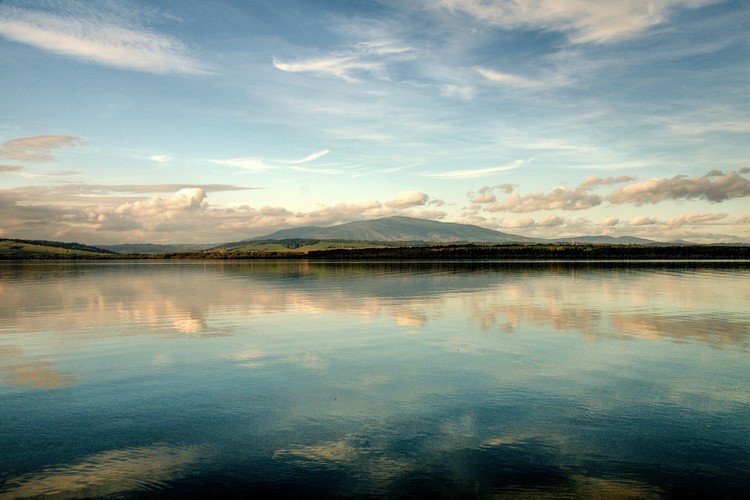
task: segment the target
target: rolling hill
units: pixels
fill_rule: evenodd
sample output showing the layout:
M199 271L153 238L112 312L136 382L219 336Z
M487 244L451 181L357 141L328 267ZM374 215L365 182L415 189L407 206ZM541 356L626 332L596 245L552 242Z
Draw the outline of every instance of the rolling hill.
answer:
M299 239L345 241L390 242L418 242L451 243L456 242L485 243L535 242L537 240L471 225L445 222L398 216L352 222L329 227L308 226L283 230L267 235L240 242L244 244L254 241Z
M54 257L87 257L113 255L112 251L96 247L85 245L78 243L70 243L42 240L35 240L13 239L0 238L0 257L11 258L37 258L49 256Z

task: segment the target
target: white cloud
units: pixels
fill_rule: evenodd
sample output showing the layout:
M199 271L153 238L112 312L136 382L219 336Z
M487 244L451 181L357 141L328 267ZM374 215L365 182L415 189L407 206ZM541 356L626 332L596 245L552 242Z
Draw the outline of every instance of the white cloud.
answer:
M330 153L329 149L324 149L311 154L304 158L299 160L291 160L285 161L285 163L294 164L298 164L307 163L318 159Z
M531 29L544 29L565 33L572 43L604 43L619 39L633 37L663 22L675 8L695 8L715 2L717 0L664 0L657 2L650 0L623 0L613 1L567 0L441 0L430 5L469 15L477 21L510 29L524 28Z
M655 178L639 183L633 184L615 189L607 198L610 203L617 204L623 204L627 203L636 205L653 204L668 200L689 199L702 199L712 202L722 202L730 199L750 196L750 181L735 172L727 174L713 171L705 176L690 178L684 175L679 175L670 179L664 178Z
M177 74L194 75L206 72L206 67L188 55L186 47L178 40L144 28L123 26L124 21L105 13L89 12L84 15L35 11L13 7L5 7L0 10L0 35L15 41L33 46L40 49L72 57L87 62L93 62L114 67L159 74Z
M478 68L477 71L485 78L493 82L516 87L527 88L537 88L541 86L542 82L520 76L485 68Z
M627 224L631 226L643 226L654 225L658 223L658 220L655 218L647 216L638 216L628 220Z
M617 177L609 177L603 178L596 176L589 176L584 179L580 186L584 189L590 189L594 187L619 183L630 182L636 179L630 176L621 175Z
M698 213L692 213L690 214L685 214L674 217L664 222L664 225L671 229L672 228L687 226L699 226L717 222L728 218L728 214L724 213L713 214L709 213L704 214Z
M484 210L492 212L501 211L507 211L516 213L531 212L542 210L579 210L591 208L601 204L601 197L582 189L572 189L565 187L555 187L549 194L537 193L522 196L515 192L511 193L505 200L485 206Z
M415 191L401 192L396 198L385 203L385 206L396 209L403 209L418 206L422 206L426 205L429 199L428 195L424 193Z
M166 163L172 160L172 157L171 157L167 155L153 155L149 158L153 161L160 163Z
M504 225L505 228L512 229L528 228L533 227L537 224L534 219L530 217L526 218L516 219L506 222Z
M97 214L96 220L100 222L110 221L114 219L126 218L133 222L137 222L142 228L153 229L163 222L188 213L200 212L208 208L205 191L201 188L182 188L171 197L165 199L157 196L133 202L124 203L112 209L101 207L92 212Z
M352 55L346 55L342 56L333 56L303 60L295 62L284 62L274 58L273 63L274 67L282 71L292 73L311 73L319 75L336 77L349 82L356 82L360 80L356 75L363 72L370 73L379 72L382 68L382 64L378 62L365 60L359 58Z
M42 161L53 160L52 151L68 145L78 144L81 140L77 137L65 135L40 135L36 136L8 140L0 144L0 158L5 158L22 161Z
M479 177L495 173L517 169L531 162L534 159L530 159L526 160L517 160L510 164L501 166L477 169L457 170L446 172L425 174L425 176L438 178L455 179Z
M212 163L220 165L223 165L240 168L256 172L266 171L273 168L265 162L261 160L253 158L234 158L236 159L218 160L208 160Z

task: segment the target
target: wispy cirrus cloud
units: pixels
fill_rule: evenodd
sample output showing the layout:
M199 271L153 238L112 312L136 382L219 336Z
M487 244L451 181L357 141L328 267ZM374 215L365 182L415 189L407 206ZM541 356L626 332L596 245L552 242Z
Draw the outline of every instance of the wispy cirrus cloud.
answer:
M154 161L158 163L167 163L171 161L173 159L169 155L165 155L161 154L163 155L153 155L149 157L152 161Z
M351 83L358 82L365 76L374 76L380 78L385 76L387 66L391 63L415 58L416 49L410 46L389 38L382 33L361 33L356 36L365 36L365 40L343 46L322 56L294 58L288 61L275 56L271 61L278 70L290 73L309 73L320 76L326 76L338 78Z
M349 82L355 82L359 81L358 75L362 73L373 73L380 72L383 66L382 63L366 60L350 55L339 56L331 55L333 56L301 60L290 62L286 62L273 58L273 66L282 71L289 73L310 73L322 76L331 76L342 79Z
M283 159L264 159L252 157L245 157L229 159L210 159L208 161L214 164L234 167L255 172L262 172L275 169L284 168L290 168L299 171L327 174L334 174L338 171L327 169L314 169L302 167L301 165L313 162L329 154L330 150L326 149L322 149L303 158L291 160Z
M200 75L208 72L208 67L190 55L186 46L177 39L140 26L130 26L128 22L111 13L95 11L93 8L85 11L70 12L33 10L8 6L0 6L0 36L47 51L71 57L86 62L93 62L117 68L160 74Z
M41 135L9 140L0 144L0 158L4 158L21 161L48 161L53 159L52 152L65 146L77 144L82 140L77 137L66 135Z
M518 75L502 72L487 68L477 68L477 72L486 79L492 82L514 87L535 89L546 85L545 81L528 78Z
M274 168L266 162L259 159L245 157L247 158L237 158L222 160L212 159L208 161L214 164L228 166L256 172L262 172Z
M301 164L310 162L318 159L330 153L330 150L324 149L311 154L304 158L297 160L288 160L284 163L295 164Z
M445 9L454 13L468 15L480 22L510 29L522 28L531 29L543 29L565 33L572 43L606 43L614 40L633 37L665 21L676 8L695 8L717 2L714 0L667 0L656 2L649 0L620 0L616 2L605 2L573 0L565 2L556 0L442 0L429 5L434 8Z
M475 70L489 82L510 87L529 90L548 89L563 86L570 83L568 78L562 73L548 73L542 76L535 78L504 72L489 68L483 67L479 67Z
M509 164L500 166L475 169L455 170L444 172L423 174L428 177L450 179L456 179L480 177L490 174L518 169L534 160L533 159L521 160L517 160Z

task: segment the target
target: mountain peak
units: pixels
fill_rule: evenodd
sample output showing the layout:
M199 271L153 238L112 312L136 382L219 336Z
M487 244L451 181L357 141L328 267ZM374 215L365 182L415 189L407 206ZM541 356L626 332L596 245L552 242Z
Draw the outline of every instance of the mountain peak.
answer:
M390 216L376 219L357 221L327 227L309 226L283 230L264 236L253 238L253 240L278 240L303 238L308 239L382 242L398 242L417 241L443 243L458 242L487 242L496 243L534 241L528 238L467 224L444 222L404 216Z

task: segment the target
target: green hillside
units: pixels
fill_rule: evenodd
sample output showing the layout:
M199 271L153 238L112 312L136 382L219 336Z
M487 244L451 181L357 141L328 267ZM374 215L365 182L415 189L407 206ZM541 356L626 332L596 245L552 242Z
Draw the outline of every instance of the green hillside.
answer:
M113 252L103 249L77 243L70 243L40 240L3 239L0 239L0 258L10 259L20 258L24 259L41 258L53 258L100 257L113 255Z

